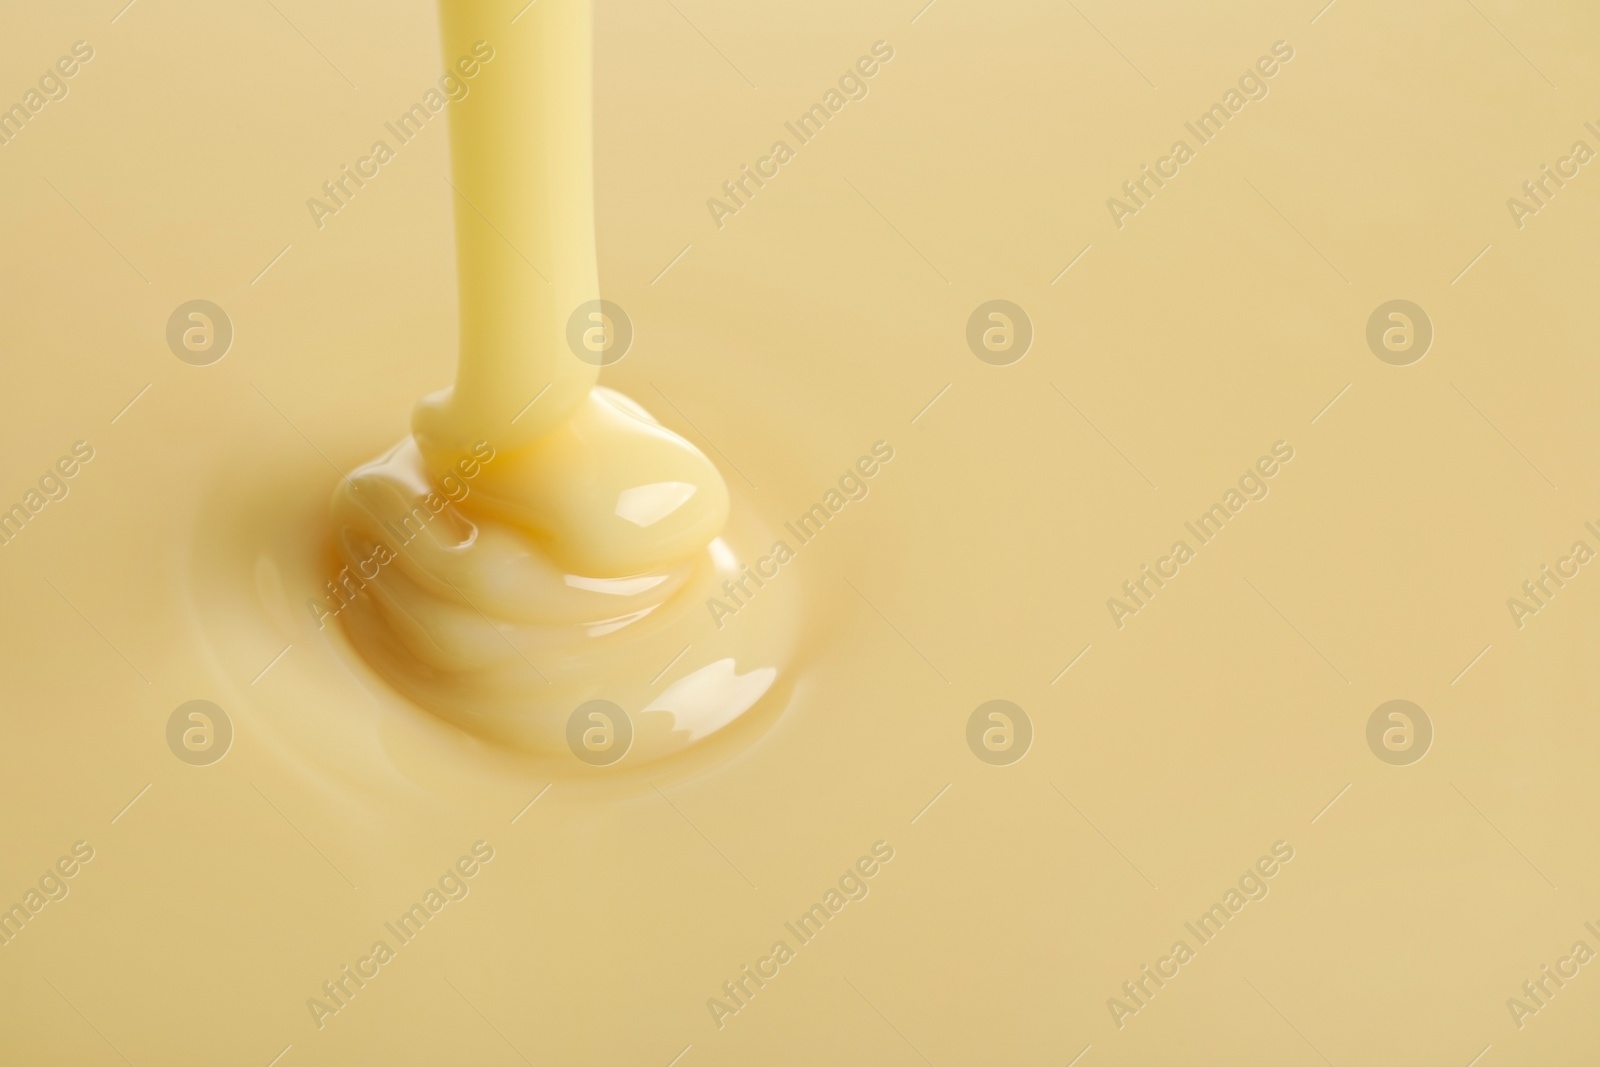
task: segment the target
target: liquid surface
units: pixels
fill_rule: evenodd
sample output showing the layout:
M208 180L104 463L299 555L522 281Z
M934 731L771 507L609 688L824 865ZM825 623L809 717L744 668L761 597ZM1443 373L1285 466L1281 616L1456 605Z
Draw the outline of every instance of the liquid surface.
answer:
M602 378L715 461L728 483L731 539L744 516L779 538L884 439L895 457L722 628L763 629L807 597L793 685L675 758L598 770L484 741L416 707L304 607L332 573L318 531L339 480L405 437L407 411L455 373L457 197L441 115L403 146L385 129L441 80L438 13L430 3L137 4L17 6L0 38L0 103L15 101L82 38L96 54L1 152L0 505L48 499L0 554L0 905L49 900L0 952L0 1058L55 1067L398 1064L773 1065L1153 1064L1581 1065L1597 1045L1592 960L1517 1025L1506 1005L1596 926L1599 583L1591 561L1533 602L1522 589L1600 527L1600 394L1589 323L1599 209L1589 163L1518 229L1505 202L1584 139L1600 28L1590 6L1442 5L1259 5L961 4L757 6L707 1L597 8L595 167L600 278L637 327L635 347ZM1281 38L1296 56L1119 229L1105 206ZM207 367L179 360L164 337L172 310L199 297L227 310L233 347ZM1368 347L1369 317L1395 298L1424 307L1435 329L1425 358L1396 367ZM1020 362L986 363L966 341L973 309L1001 298L1028 312L1035 338ZM1432 718L1432 750L1408 767L1384 761L1368 744L1373 711L1401 698ZM200 767L168 746L168 721L190 700L213 701L234 724L226 757ZM1034 724L1026 757L998 766L968 747L972 712L995 699L1020 706ZM895 53L808 143L786 131L881 39ZM319 229L305 202L382 137L396 155ZM706 203L783 138L795 155L718 226ZM1183 939L1195 955L1119 1028L1107 1005ZM321 1028L307 1004L383 940L394 954ZM508 4L472 93L523 61L519 0ZM1124 591L1183 539L1195 554L1138 605ZM1247 503L1207 544L1185 530L1232 489ZM1247 903L1206 945L1185 929L1236 889ZM787 931L832 891L846 903L809 942ZM1251 498L1240 481L1281 439L1295 451ZM387 931L433 891L445 903L407 943ZM725 983L779 970L718 1027ZM1115 626L1109 598L1140 609ZM1515 625L1508 598L1539 608Z

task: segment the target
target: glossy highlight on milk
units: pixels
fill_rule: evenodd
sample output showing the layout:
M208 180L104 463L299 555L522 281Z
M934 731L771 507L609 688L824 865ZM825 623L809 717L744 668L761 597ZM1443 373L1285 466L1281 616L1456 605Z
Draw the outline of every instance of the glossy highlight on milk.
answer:
M320 626L336 617L365 658L406 696L473 733L518 749L549 755L564 754L566 717L588 699L612 700L634 719L633 761L666 755L716 731L750 709L773 686L790 640L784 624L721 630L707 626L700 603L745 566L746 547L771 543L750 516L734 516L724 477L704 454L631 399L597 384L599 368L569 348L566 326L575 309L598 299L592 168L591 12L585 2L529 8L523 21L536 40L536 61L486 68L450 113L460 317L458 364L454 384L419 401L408 437L340 483L333 497L334 541L341 566L311 609ZM498 6L479 0L446 0L441 5L444 56L472 53L498 25Z

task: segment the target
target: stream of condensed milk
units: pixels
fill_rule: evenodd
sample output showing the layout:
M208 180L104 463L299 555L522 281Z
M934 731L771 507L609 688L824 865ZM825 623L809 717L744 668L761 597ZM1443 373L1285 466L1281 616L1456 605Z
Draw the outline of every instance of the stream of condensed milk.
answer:
M451 155L460 311L458 364L454 384L419 401L409 436L340 483L331 502L338 570L312 609L322 625L342 624L363 656L404 695L464 729L512 747L548 755L575 749L569 720L586 701L609 700L626 714L634 761L668 754L721 728L753 706L773 685L789 644L785 626L714 628L702 606L708 594L745 570L742 561L765 547L750 520L730 522L730 493L719 471L704 454L627 397L596 385L600 362L575 336L615 343L615 324L599 304L592 166L592 19L588 0L530 7L517 30L534 43L529 62L496 64L451 115ZM503 20L503 5L485 0L440 0L445 58L492 55L486 38Z

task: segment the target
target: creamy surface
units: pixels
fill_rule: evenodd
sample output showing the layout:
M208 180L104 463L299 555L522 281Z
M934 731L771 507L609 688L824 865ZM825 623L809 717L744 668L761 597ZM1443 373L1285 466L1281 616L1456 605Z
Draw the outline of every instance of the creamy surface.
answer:
M513 64L502 64L450 113L461 338L455 384L416 405L412 436L338 485L332 506L335 546L343 565L312 612L320 622L339 615L363 654L404 693L477 734L549 756L568 747L567 719L585 700L608 699L637 721L630 757L647 759L674 751L719 729L750 708L773 684L783 655L787 627L705 636L706 598L745 567L723 534L729 515L728 486L706 455L623 394L594 386L599 365L631 330L599 309L593 209L591 13L586 0L526 10L521 31L529 49ZM464 76L495 55L485 37L502 27L503 5L485 0L445 0L441 5L445 65ZM699 637L699 648L658 679L644 678Z
M387 130L477 38L442 49L434 0L136 2L11 5L0 44L0 105L19 99L82 38L95 54L0 152L0 506L48 500L0 552L0 907L46 901L0 952L0 1061L66 1067L435 1067L439 1064L724 1067L1235 1064L1536 1067L1593 1061L1597 962L1555 985L1600 920L1600 776L1600 573L1571 546L1600 547L1600 369L1591 353L1600 181L1589 162L1518 229L1505 203L1583 140L1600 16L1589 4L1376 5L1175 5L938 3L757 5L720 0L595 5L595 244L605 293L633 316L636 346L600 377L713 459L730 493L722 541L756 566L782 538L797 551L719 630L700 600L654 661L625 664L642 710L722 640L751 641L786 620L807 620L767 695L728 725L670 757L597 769L480 736L423 707L355 646L350 618L308 611L334 575L329 500L343 478L407 438L407 412L458 370L457 211L448 129L482 93L539 60L538 14L563 0L509 0L481 36L496 56L404 146ZM1105 206L1145 165L1170 172L1173 140L1282 38L1295 57L1119 229ZM209 367L175 357L163 334L174 307L212 299L233 319L233 349ZM1368 316L1394 298L1423 306L1436 329L1425 359L1397 367L1368 348ZM1032 316L1033 347L1012 365L985 363L966 344L972 310L1002 298ZM1435 737L1424 760L1396 767L1369 749L1369 716L1396 698L1426 709ZM1010 766L981 761L968 744L972 714L993 700L1027 711L1033 747ZM213 701L235 728L226 757L197 767L168 747L174 710ZM490 516L487 478L527 445L484 432L491 449L455 510L550 552L534 523ZM882 441L895 453L808 545L787 533ZM382 138L396 155L319 229L306 202ZM706 203L781 140L795 153L718 228ZM806 144L785 130L849 71L868 86ZM1235 489L1249 501L1206 545L1185 530ZM1248 903L1206 944L1186 929L1235 892ZM808 942L789 931L831 894L844 904ZM1257 494L1242 483L1281 440L1294 449ZM533 660L538 623L494 619ZM399 462L448 500L442 464ZM487 650L528 671L479 618ZM493 221L531 259L535 233ZM506 398L507 421L547 383ZM880 38L895 58L860 75ZM434 900L420 935L401 921Z

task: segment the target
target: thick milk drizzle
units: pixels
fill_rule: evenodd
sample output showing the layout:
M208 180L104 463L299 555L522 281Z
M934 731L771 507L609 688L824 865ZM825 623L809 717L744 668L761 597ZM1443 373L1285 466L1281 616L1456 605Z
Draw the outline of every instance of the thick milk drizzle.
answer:
M706 591L740 569L737 553L722 536L731 509L726 483L705 455L622 394L595 386L599 367L576 357L567 342L567 321L581 305L598 298L592 171L591 12L583 0L531 6L513 28L504 24L504 4L482 0L440 0L447 64L502 36L516 53L492 66L450 114L460 313L459 355L454 385L423 399L413 412L411 436L340 484L332 504L336 548L343 566L329 587L340 618L363 655L404 694L465 728L517 747L554 755L565 752L567 716L585 699L612 699L636 720L635 758L664 754L712 732L746 710L771 686L787 639L767 626L760 637L713 628L701 606ZM647 680L687 643L696 648L660 686Z

